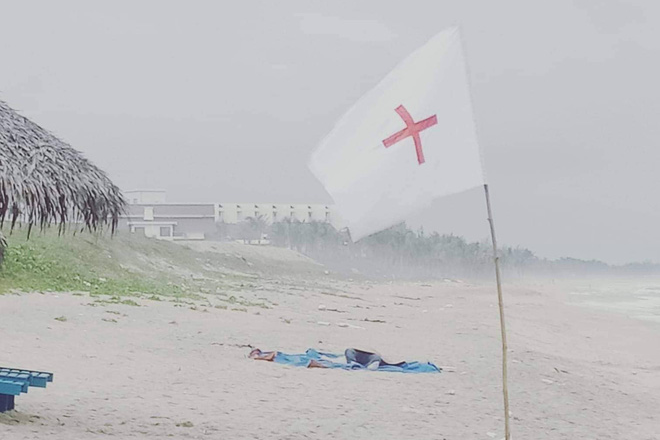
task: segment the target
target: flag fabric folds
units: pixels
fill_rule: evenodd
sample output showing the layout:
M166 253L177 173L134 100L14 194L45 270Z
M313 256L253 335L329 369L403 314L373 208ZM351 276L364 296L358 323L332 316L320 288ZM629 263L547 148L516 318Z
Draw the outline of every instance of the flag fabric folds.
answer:
M339 215L345 220L355 241L405 220L428 205L436 198L466 190L485 183L473 115L465 62L458 28L450 28L437 35L394 68L377 86L367 93L339 120L334 128L313 153L309 163L310 169L333 198Z

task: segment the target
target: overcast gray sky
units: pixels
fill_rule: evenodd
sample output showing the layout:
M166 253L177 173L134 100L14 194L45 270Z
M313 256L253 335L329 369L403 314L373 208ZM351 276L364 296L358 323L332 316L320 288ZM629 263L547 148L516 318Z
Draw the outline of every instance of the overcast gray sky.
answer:
M615 263L644 260L660 261L660 207L658 166L660 153L660 1L389 1L140 1L0 1L0 98L77 148L105 170L121 188L165 188L171 201L331 202L327 194L305 166L310 153L334 125L335 120L403 58L447 26L461 24L470 68L477 125L491 187L500 242L528 247L541 256L595 258ZM478 189L440 200L411 224L479 240L488 236L482 192Z

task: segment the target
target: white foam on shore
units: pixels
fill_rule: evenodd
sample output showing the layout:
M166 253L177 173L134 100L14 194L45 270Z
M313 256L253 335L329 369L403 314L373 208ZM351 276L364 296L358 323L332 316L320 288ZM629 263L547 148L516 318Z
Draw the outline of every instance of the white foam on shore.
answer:
M597 286L590 286L584 289L574 290L569 293L575 300L575 304L623 314L631 318L660 323L660 287L655 285L651 286L635 284L613 284L615 285Z

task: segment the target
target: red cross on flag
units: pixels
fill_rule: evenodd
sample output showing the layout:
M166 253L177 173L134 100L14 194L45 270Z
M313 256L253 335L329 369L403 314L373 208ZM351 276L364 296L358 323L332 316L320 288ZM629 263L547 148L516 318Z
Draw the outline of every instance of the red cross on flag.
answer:
M394 68L379 84L360 99L338 122L311 157L309 167L333 198L340 215L348 224L354 241L403 221L430 204L435 198L463 191L485 183L472 111L470 94L461 41L458 28L450 28L437 35Z

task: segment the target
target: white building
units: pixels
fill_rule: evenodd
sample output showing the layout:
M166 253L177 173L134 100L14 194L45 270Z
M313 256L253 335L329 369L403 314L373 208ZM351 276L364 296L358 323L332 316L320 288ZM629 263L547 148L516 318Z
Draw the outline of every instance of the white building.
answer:
M148 237L170 240L202 240L216 232L216 204L188 204L166 203L138 204L132 203L127 206L126 212L120 217L119 228L128 230L133 233L141 233Z
M333 224L337 229L341 228L341 222L333 213L332 206L323 204L234 203L168 203L164 190L133 190L124 192L128 205L126 212L120 219L119 228L158 239L177 240L204 239L216 232L218 224L238 224L250 218L259 218L269 224L287 220L303 222L327 222Z
M216 221L220 223L235 224L250 218L261 218L267 223L272 223L287 220L305 222L315 221L333 223L332 207L324 204L285 204L263 203L253 203L220 203L216 205Z
M126 200L128 204L145 205L166 203L166 190L130 190L123 193Z

